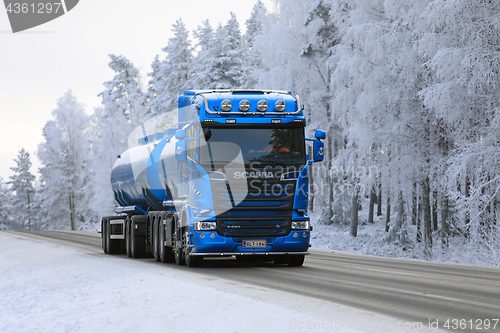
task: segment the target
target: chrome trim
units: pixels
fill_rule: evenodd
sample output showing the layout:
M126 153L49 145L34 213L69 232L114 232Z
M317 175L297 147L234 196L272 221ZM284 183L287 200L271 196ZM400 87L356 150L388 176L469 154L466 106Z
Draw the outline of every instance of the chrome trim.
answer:
M299 177L291 178L289 178L285 179L284 176L290 174L299 174L300 176L300 172L285 172L287 173L283 173L280 178L280 181L289 180L298 180Z
M110 239L125 239L125 236L123 235L110 235L110 237L109 235Z
M308 255L311 253L307 252L224 252L220 253L189 253L189 255L194 256L211 256L215 257L226 256L242 256L263 255Z

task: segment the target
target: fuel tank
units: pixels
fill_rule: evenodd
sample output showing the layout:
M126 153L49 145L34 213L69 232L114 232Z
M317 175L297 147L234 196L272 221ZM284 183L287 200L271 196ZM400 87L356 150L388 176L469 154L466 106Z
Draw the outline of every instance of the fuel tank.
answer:
M115 195L115 199L119 206L128 206L139 205L145 210L149 207L155 210L164 210L162 203L165 200L172 200L176 199L177 192L178 162L175 157L175 147L177 140L173 134L164 138L139 145L129 149L119 156L114 165L111 174L111 184Z

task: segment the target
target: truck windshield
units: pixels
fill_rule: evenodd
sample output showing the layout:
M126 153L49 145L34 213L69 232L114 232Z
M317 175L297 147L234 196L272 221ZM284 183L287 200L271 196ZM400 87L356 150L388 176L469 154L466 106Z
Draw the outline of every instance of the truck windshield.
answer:
M245 165L259 167L279 165L287 166L294 165L301 165L305 164L305 141L303 128L268 128L264 129L220 128L210 128L210 135L205 135L208 140L206 144L200 144L199 163L206 166L213 165L227 164L235 159L240 150L245 164ZM223 143L231 143L239 149L225 149L228 145Z

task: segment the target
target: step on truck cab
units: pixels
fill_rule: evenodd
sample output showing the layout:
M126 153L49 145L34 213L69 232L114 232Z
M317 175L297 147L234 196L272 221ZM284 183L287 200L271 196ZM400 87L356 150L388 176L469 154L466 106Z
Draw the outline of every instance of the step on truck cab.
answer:
M207 257L235 257L239 260L259 259L292 266L301 266L308 251L312 229L307 211L309 186L308 170L311 163L323 161L323 147L324 131L317 129L314 140L305 138L304 131L306 122L298 96L294 97L290 91L236 90L189 90L178 98L178 123L176 129L163 129L154 133L145 133L137 139L137 144L119 156L111 172L111 181L119 216L103 217L101 229L103 250L107 253L125 253L132 257L153 256L158 261L200 266ZM306 141L313 141L313 156L306 155Z

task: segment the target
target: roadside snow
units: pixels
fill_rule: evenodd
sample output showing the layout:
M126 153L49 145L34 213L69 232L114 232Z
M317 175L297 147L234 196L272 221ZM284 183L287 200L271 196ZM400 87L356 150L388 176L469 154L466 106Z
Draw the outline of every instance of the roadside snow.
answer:
M0 332L227 332L302 332L312 331L377 332L394 332L411 331L400 328L406 323L391 318L315 299L253 286L216 279L198 274L182 271L168 265L156 265L142 261L87 252L64 246L35 240L14 234L0 232ZM422 329L411 329L412 333L427 331Z

